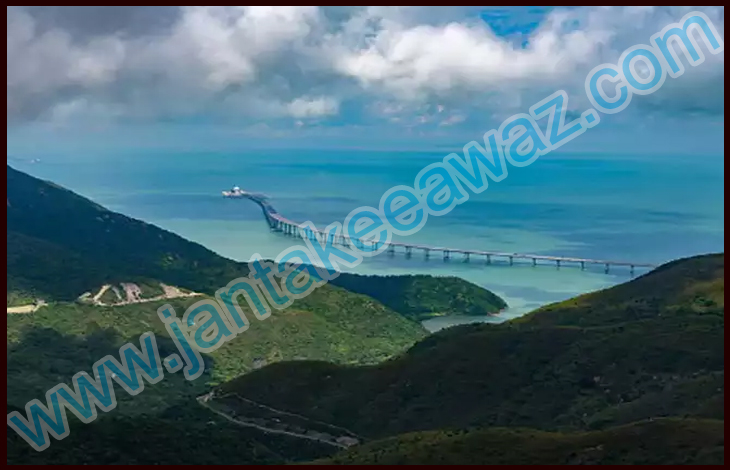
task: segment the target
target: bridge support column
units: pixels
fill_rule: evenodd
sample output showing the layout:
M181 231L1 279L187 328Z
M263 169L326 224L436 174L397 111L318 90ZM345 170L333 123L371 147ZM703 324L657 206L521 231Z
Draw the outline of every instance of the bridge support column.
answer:
M465 253L465 257L463 261L468 263L470 260L470 253L466 252L468 253Z
M513 264L513 256L509 256L509 263L511 267Z
M561 265L561 263L559 259L557 260L556 261L556 267L559 269Z
M632 265L630 267L630 275L633 276L634 276L635 272L635 267L636 266Z
M609 263L606 263L605 266L605 273L608 274L609 272Z
M428 260L430 256L430 250L428 249L424 249L424 255L425 259L427 259Z
M488 254L486 256L486 262L487 264L491 264L491 256L492 255Z
M585 270L585 262L583 261L580 262L581 266L581 270Z
M536 258L532 258L532 265L534 268L537 264L537 260Z
M446 249L443 253L443 258L446 262L447 261L450 259L450 252L447 250Z
M410 246L406 246L405 249L405 254L406 258L411 258L412 254L412 247Z

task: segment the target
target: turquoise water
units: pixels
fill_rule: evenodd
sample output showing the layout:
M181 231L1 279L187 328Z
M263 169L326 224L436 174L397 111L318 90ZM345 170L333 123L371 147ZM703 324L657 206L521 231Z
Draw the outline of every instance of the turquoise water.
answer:
M441 217L430 217L424 229L406 239L415 243L462 248L609 259L659 264L675 258L724 249L724 165L722 156L562 155L555 152L524 168L510 168L508 177ZM258 207L249 201L222 199L220 191L235 186L268 194L277 210L294 221L311 220L320 227L340 220L360 205L377 206L381 195L395 184L411 185L421 167L443 158L444 153L347 150L251 150L239 152L134 152L61 159L46 158L31 165L27 160L8 160L16 168L63 185L115 210L160 226L202 244L231 259L248 260L255 252L271 259L294 241L269 231ZM437 255L426 261L416 251L410 261L401 254L367 259L353 271L368 274L426 273L436 275L457 275L490 289L506 299L511 308L498 317L483 318L479 321L503 321L541 305L629 280L627 269L616 269L606 276L601 269L583 271L568 267L486 265L483 260L443 262ZM432 329L472 319L431 319L426 325Z

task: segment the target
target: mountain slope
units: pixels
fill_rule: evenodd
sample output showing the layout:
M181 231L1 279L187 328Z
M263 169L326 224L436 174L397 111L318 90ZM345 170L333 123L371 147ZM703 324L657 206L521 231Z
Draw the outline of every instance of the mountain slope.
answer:
M233 279L248 274L246 263L237 263L221 257L204 247L162 229L108 210L70 191L51 183L32 177L7 166L8 203L7 212L8 252L14 255L8 261L8 288L38 291L40 295L47 294L58 300L72 300L82 293L107 282L122 282L144 278L153 279L195 290L211 292ZM68 269L61 269L53 263L68 261Z
M69 416L71 434L62 441L52 440L50 447L42 452L35 451L13 431L9 430L7 440L7 464L18 464L84 465L91 464L204 465L278 464L304 459L314 459L332 454L332 447L311 441L285 436L268 434L239 427L193 403L173 401L164 413L130 417L114 414L116 410L90 424L81 424L73 415ZM8 413L19 409L8 406Z
M515 322L532 325L577 326L586 327L607 325L622 322L656 318L660 316L691 316L724 312L724 254L708 254L690 258L672 261L629 282L600 291L579 296L566 301L542 307L519 319Z
M428 431L403 435L356 447L330 458L313 462L318 464L461 465L484 465L507 464L511 465L626 464L674 464L719 465L724 464L724 422L714 420L699 420L659 419L598 431L579 433L553 433L524 429L495 428L482 430L456 431Z
M374 439L419 430L497 426L518 426L552 430L601 429L651 417L684 415L716 419L724 419L724 307L716 296L724 287L724 254L680 260L621 286L581 298L579 308L571 301L544 309L550 317L545 321L538 312L523 320L499 325L468 325L439 332L418 343L404 355L374 367L344 367L323 363L276 364L235 380L221 387L224 392L234 392L267 405L340 426ZM573 325L583 316L596 316L587 327ZM696 299L715 299L713 305Z

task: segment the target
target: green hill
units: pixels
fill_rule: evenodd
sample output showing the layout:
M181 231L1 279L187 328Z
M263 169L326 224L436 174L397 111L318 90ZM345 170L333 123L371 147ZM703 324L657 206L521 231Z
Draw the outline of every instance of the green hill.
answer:
M332 283L351 291L371 296L387 306L414 320L420 321L437 315L485 315L499 312L507 307L506 301L487 290L456 277L437 277L422 275L379 276L347 275L336 278Z
M709 254L670 262L630 282L597 292L587 294L541 308L515 321L531 325L573 326L588 327L615 324L628 321L649 320L668 316L694 318L699 314L720 315L724 312L724 254Z
M427 334L421 326L406 319L369 298L336 288L316 290L310 296L282 311L276 311L264 321L257 321L252 314L247 315L253 322L249 329L211 354L216 363L211 369L211 381L221 382L264 365L283 360L319 359L343 364L362 363L376 363L402 352ZM33 393L40 393L42 388L70 378L76 371L90 367L97 358L90 357L79 360L54 352L56 347L66 352L67 347L62 344L72 338L87 337L100 329L114 331L121 339L137 341L142 332L153 331L158 336L168 336L156 312L157 308L168 303L174 306L179 316L201 297L193 297L111 307L64 303L58 303L40 309L31 315L7 315L8 355L9 396L21 401L31 398L29 379L39 382ZM63 336L56 339L52 336L41 341L28 334L41 328ZM50 355L64 365L62 374L44 359ZM10 364L21 356L23 365L16 370L10 368ZM29 340L37 344L14 349Z
M448 431L428 431L397 436L354 448L328 459L318 460L315 464L444 465L506 465L645 464L674 464L719 465L724 464L724 422L715 420L675 419L659 419L599 431L576 433L557 433L525 429L497 428L478 430Z
M162 229L108 210L72 192L54 184L31 177L8 166L7 170L8 292L16 291L57 300L73 300L81 294L103 284L148 279L155 279L169 284L211 293L231 280L249 273L246 263L237 263L219 256L206 248Z
M372 439L415 431L499 426L524 427L556 431L573 431L608 428L650 418L687 416L724 420L724 306L719 295L724 289L724 255L720 253L673 262L629 283L548 307L521 320L498 325L487 324L458 326L429 336L400 357L372 367L344 367L320 362L275 364L224 384L222 392L234 392L266 405L344 427Z

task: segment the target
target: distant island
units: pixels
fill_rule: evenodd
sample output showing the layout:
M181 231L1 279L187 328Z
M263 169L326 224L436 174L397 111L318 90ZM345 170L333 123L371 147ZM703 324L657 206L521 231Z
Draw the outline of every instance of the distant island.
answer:
M385 305L416 321L422 321L433 317L455 315L481 316L499 313L508 307L507 303L501 298L488 290L457 277L436 277L428 275L372 276L349 274L335 279L331 283L349 290L376 298Z

